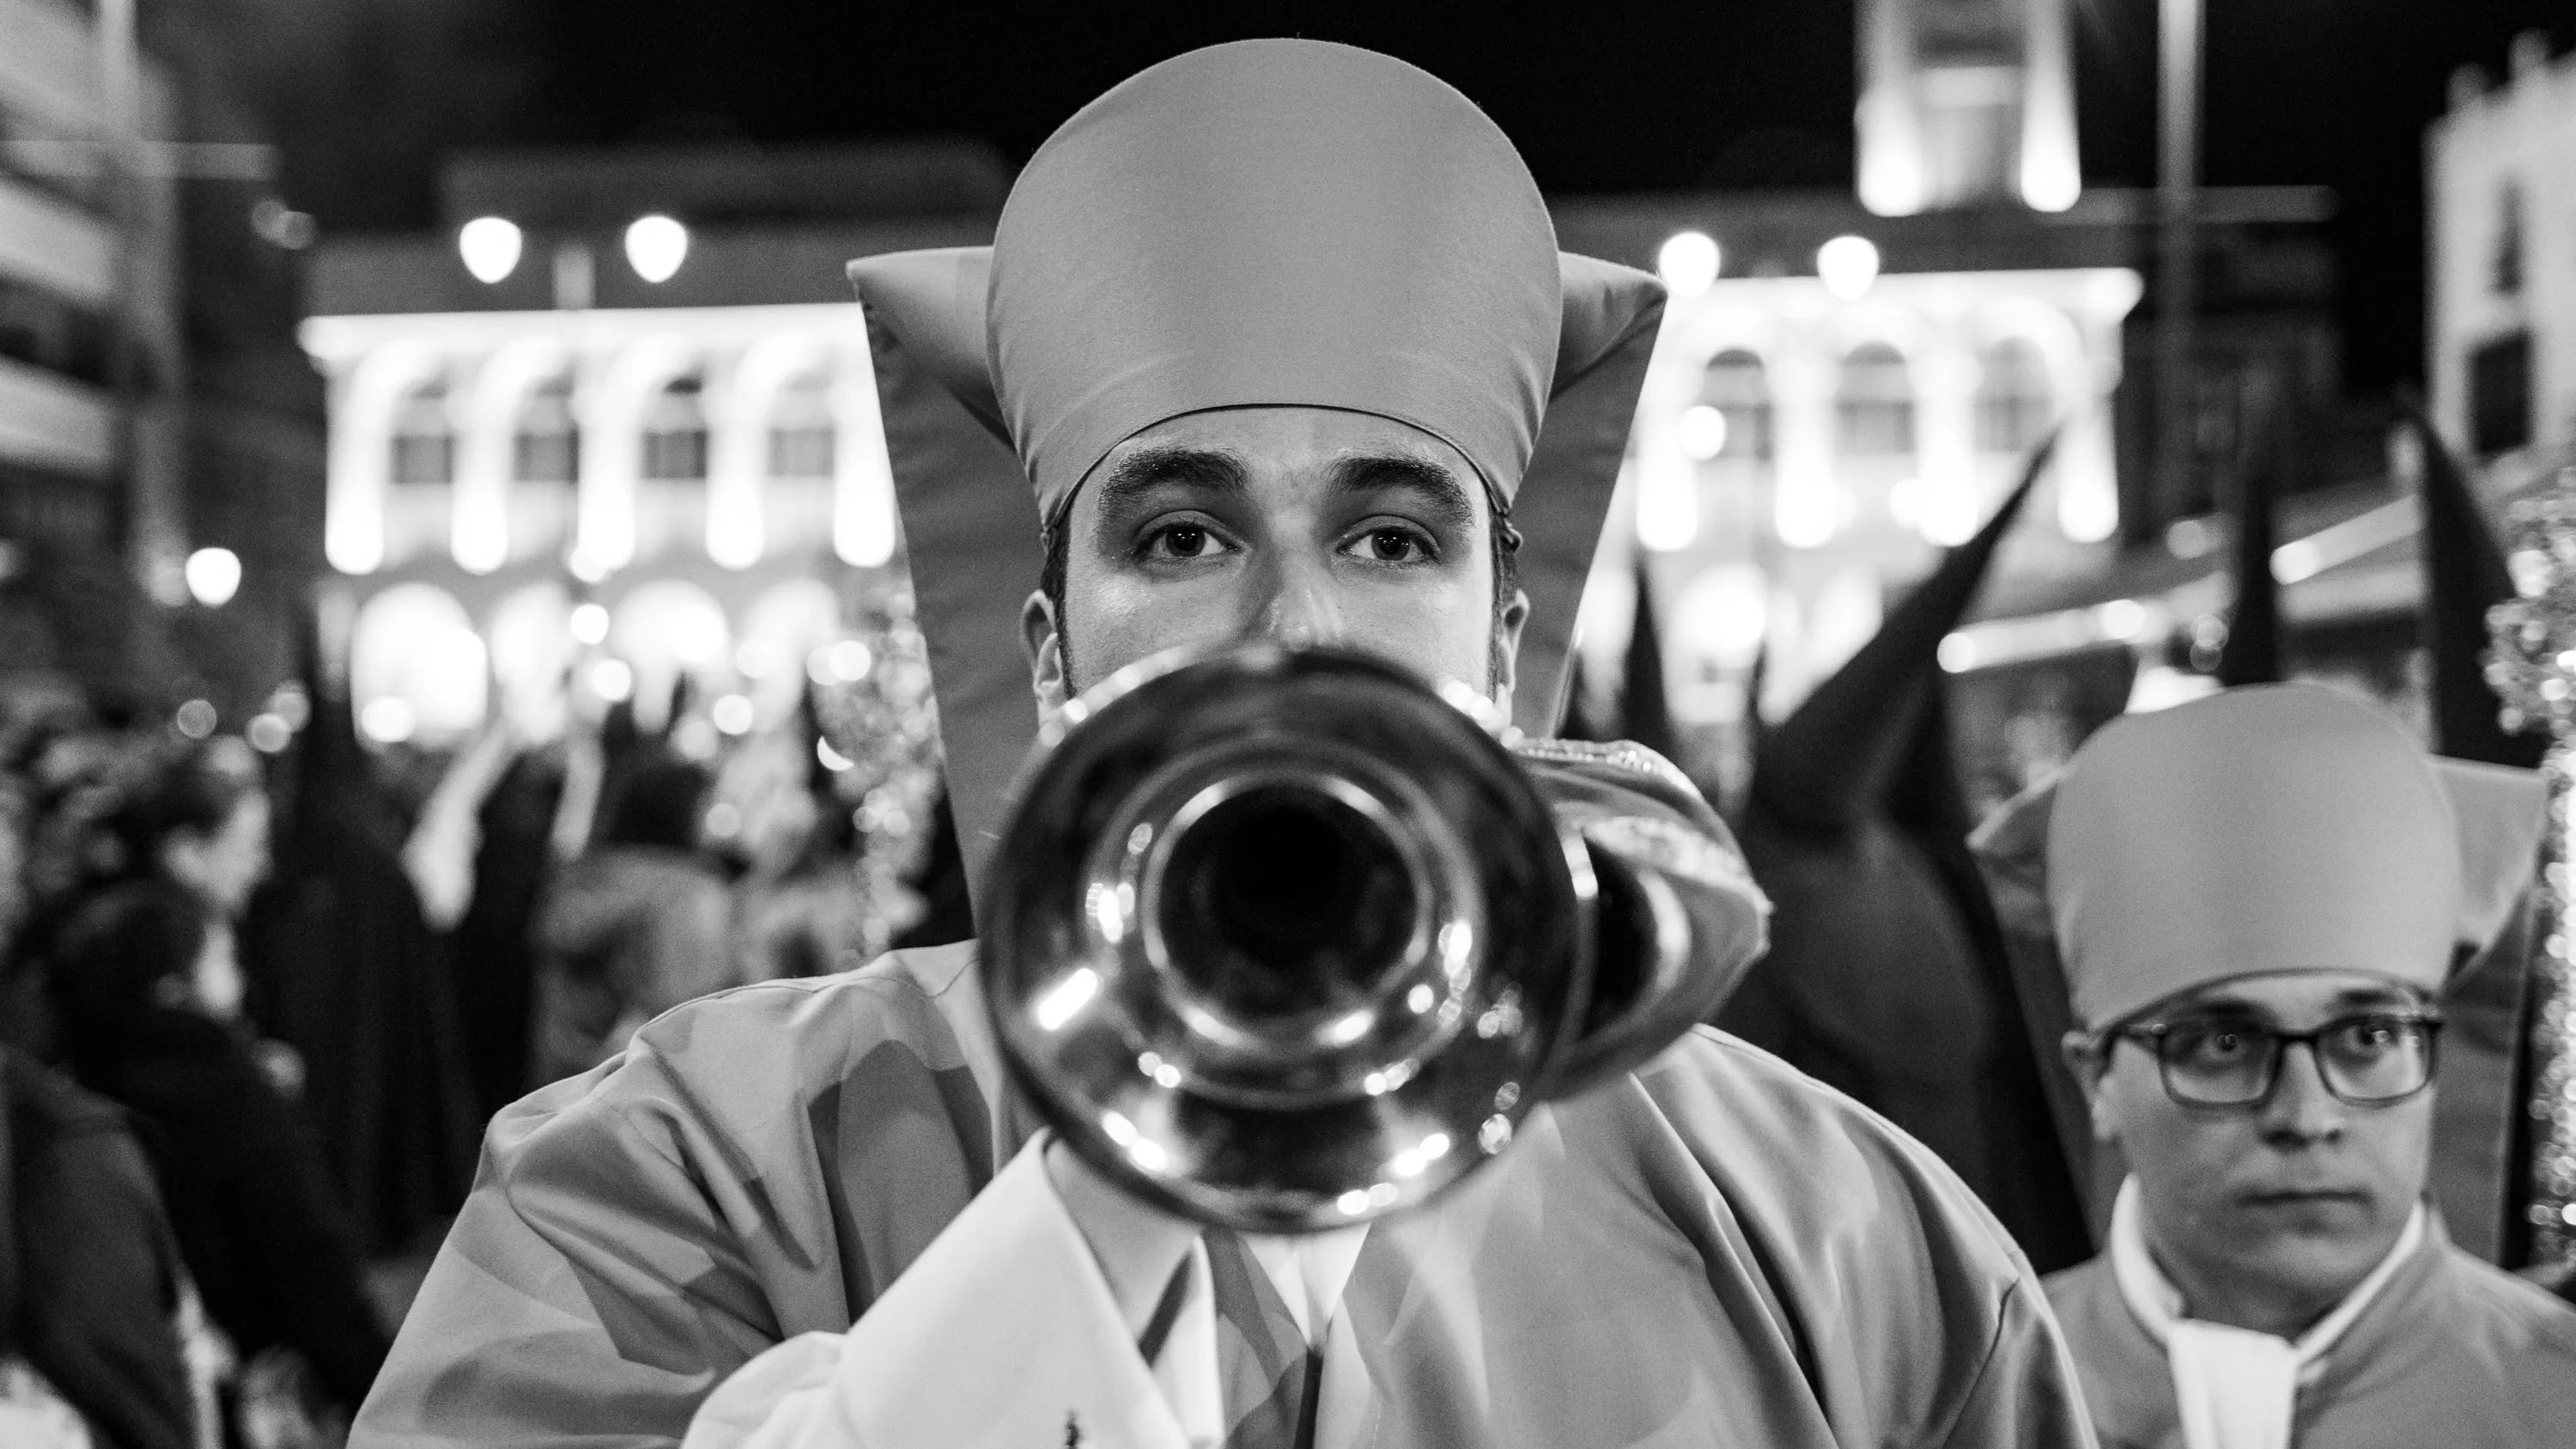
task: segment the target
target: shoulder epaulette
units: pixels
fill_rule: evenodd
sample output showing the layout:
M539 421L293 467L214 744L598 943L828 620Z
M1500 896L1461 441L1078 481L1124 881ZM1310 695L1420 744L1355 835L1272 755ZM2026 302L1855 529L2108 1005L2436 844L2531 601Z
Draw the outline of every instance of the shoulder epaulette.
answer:
M1510 747L1521 758L1551 763L1602 766L1639 775L1691 797L1700 796L1697 786L1673 763L1655 751L1631 741L1600 742L1524 737Z

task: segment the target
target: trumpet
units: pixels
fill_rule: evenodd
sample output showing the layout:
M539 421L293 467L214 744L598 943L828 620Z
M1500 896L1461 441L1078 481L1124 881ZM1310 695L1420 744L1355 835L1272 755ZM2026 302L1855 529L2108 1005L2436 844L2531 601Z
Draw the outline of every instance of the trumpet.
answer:
M1689 918L1652 877L1605 882L1581 834L1559 819L1505 743L1506 725L1487 700L1463 686L1430 687L1399 667L1358 654L1257 644L1211 655L1151 659L1102 682L1049 724L1022 775L983 889L982 953L995 1034L1018 1087L1073 1150L1135 1195L1197 1221L1265 1234L1347 1227L1421 1204L1504 1151L1529 1110L1610 1062L1627 1064L1664 1046L1700 1014L1688 990Z

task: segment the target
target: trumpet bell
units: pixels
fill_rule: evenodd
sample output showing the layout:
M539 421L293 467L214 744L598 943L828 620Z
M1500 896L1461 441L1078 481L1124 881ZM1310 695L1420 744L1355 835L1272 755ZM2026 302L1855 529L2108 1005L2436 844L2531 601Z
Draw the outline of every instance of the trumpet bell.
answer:
M982 956L998 1040L1021 1088L1074 1149L1135 1193L1194 1219L1266 1234L1346 1226L1421 1203L1503 1149L1580 1021L1591 970L1593 877L1582 841L1561 825L1500 741L1501 719L1470 692L1434 692L1397 667L1356 654L1256 645L1212 657L1158 659L1122 672L1070 707L1026 768L984 889Z

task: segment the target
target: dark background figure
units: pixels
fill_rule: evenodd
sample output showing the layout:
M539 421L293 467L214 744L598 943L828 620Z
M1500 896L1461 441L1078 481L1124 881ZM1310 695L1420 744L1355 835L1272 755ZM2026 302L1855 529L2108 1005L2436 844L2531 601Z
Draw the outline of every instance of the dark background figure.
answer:
M122 1112L22 1053L0 1044L0 1376L13 1359L33 1369L108 1449L187 1449L191 1442L191 1399L176 1326L183 1272L150 1167ZM0 768L0 964L0 970L15 973L17 936L32 907L28 876L34 807L12 773ZM24 999L14 990L0 1005L5 1014ZM11 1391L0 1383L0 1415Z
M564 751L550 747L524 751L508 767L478 812L479 840L473 859L473 895L451 936L455 994L471 1075L474 1117L478 1126L525 1091L530 1078L529 1051L536 956L533 938L539 905L555 870L552 837L566 785Z
M955 820L944 784L933 808L934 821L930 842L910 885L924 903L924 914L894 938L892 945L897 949L943 945L975 936L967 872L962 857Z
M2056 1140L1993 912L1964 843L1973 824L1954 769L1935 650L1960 619L2045 460L2045 452L1979 534L1952 552L1888 617L1877 635L1761 741L1741 833L1749 864L1774 905L1770 953L1750 970L1716 1022L1884 1114L1942 1157L1992 1209L2043 1273L2084 1260L2092 1252L2072 1180Z
M122 1112L18 1053L0 1047L0 1365L20 1359L79 1414L103 1449L191 1449L193 1401L177 1328L183 1271L149 1165ZM5 1415L8 1387L0 1383L0 1415Z
M349 1409L362 1401L389 1347L362 1285L357 1242L312 1129L238 1020L228 1018L226 941L204 899L165 877L114 885L88 901L65 927L52 960L53 985L71 1063L81 1083L130 1109L152 1129L159 1179L182 1256L210 1314L245 1363L280 1345L304 1357L330 1397ZM173 831L196 829L176 816Z
M247 1011L264 1032L294 1048L305 1068L303 1099L363 1246L370 1252L396 1251L452 1214L468 1189L482 1116L476 1115L450 990L448 946L426 925L418 896L399 859L402 821L371 778L343 697L308 675L313 720L297 742L274 876L255 897L243 927L243 960L251 982Z
M730 892L724 875L700 844L710 777L702 766L665 754L653 754L615 772L599 841L558 874L539 913L536 931L538 955L531 1085L539 1085L590 1069L621 1051L634 1029L682 1001L735 984L741 979L730 930Z

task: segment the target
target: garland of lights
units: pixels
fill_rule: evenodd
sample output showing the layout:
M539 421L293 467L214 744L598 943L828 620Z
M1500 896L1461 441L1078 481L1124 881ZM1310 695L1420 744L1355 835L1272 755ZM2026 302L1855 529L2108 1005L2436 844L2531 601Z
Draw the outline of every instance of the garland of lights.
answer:
M2541 768L2550 788L2550 821L2543 841L2542 955L2534 1024L2533 1149L2528 1210L2535 1263L2576 1261L2576 874L2571 874L2571 830L2576 830L2576 466L2560 470L2555 488L2513 504L2509 517L2517 549L2512 558L2519 597L2493 607L2488 616L2494 646L2487 659L2486 677L2504 703L2498 719L2509 732L2546 727L2553 738Z

